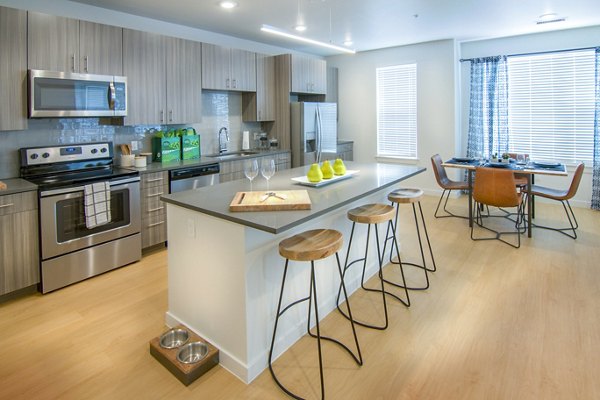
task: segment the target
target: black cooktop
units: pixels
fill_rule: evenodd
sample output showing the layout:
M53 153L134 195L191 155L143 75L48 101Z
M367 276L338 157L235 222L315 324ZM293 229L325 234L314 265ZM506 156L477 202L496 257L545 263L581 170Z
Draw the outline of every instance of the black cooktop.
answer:
M68 172L52 173L42 175L25 177L23 178L37 185L42 190L64 187L83 185L95 182L112 180L119 178L138 176L139 172L122 168L109 166L104 168L96 169L72 171Z

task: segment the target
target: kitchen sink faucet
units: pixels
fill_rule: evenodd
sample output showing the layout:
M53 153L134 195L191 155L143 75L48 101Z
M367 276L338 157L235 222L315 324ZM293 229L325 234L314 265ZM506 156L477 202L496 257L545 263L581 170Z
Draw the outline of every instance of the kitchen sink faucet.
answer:
M229 142L229 138L228 131L226 127L222 127L219 131L218 135L219 147L219 154L221 154L227 152L228 148L227 147L227 143ZM223 141L223 132L225 137Z

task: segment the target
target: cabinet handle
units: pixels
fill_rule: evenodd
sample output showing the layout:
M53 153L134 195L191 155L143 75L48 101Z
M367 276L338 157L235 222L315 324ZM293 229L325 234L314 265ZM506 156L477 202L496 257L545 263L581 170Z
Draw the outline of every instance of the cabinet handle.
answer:
M173 111L171 110L169 110L169 121L172 122L173 120Z
M160 113L160 121L161 123L164 122L164 110L161 110Z
M260 122L261 118L261 112L259 109L258 114L258 119Z
M72 69L71 67L73 73L74 71L75 73L75 56L73 53L71 56Z
M145 181L149 183L150 182L154 182L163 181L163 179L161 176L160 178L148 179Z
M160 221L162 222L152 223L154 224L149 224L148 227L152 227L164 224L164 221Z
M164 209L164 207L160 207L156 208L147 210L148 212L152 212L159 211Z
M228 77L226 80L226 88L229 88L230 86L230 80Z
M233 81L233 88L237 88L237 83L236 79L233 79L232 83Z
M7 203L9 204L0 205L0 208L6 208L11 207L15 204L13 203Z
M86 56L88 55L84 56L84 70L87 74L88 70L88 56Z
M147 198L160 196L164 194L163 192L161 192L154 194L150 194L146 195Z

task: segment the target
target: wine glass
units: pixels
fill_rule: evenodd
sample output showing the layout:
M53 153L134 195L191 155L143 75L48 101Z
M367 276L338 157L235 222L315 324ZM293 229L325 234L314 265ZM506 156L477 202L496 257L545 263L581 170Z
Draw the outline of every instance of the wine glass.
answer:
M250 183L250 191L252 191L252 182L253 180L258 174L259 169L257 160L255 159L249 159L251 160L246 160L244 164L244 173L247 179L249 179Z
M273 159L271 158L266 158L262 160L261 167L261 173L263 177L267 180L267 192L269 189L269 179L274 175L275 171L275 163Z

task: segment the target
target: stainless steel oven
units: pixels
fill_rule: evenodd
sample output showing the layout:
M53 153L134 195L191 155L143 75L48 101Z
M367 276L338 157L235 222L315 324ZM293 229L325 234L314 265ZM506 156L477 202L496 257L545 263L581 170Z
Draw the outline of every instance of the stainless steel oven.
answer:
M37 184L39 199L41 292L46 293L110 270L140 260L141 254L140 178L138 172L120 169L112 166L112 142L65 146L21 149L21 176ZM87 229L84 199L84 186L98 182L108 182L110 187L110 219L108 223Z

